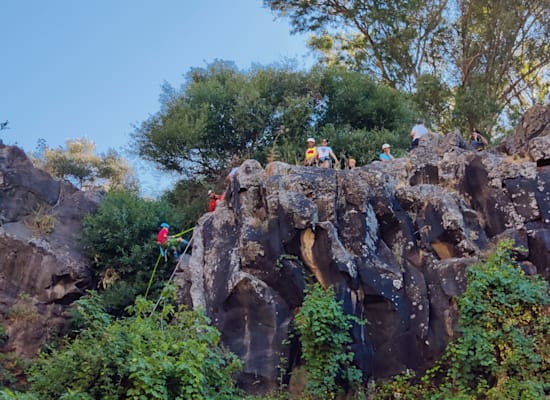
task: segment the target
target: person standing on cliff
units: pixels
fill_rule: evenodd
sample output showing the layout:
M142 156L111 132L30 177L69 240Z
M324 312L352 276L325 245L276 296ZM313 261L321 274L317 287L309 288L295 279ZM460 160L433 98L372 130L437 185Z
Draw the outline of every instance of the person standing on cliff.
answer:
M410 133L411 139L412 141L411 146L409 150L410 151L417 147L421 138L429 133L429 129L424 126L424 122L422 119L418 119L415 126L412 129Z
M304 166L312 166L316 165L318 156L317 148L315 146L315 139L311 137L307 139L307 143L308 147L305 153Z
M318 146L317 149L318 159L320 164L319 164L321 168L330 168L331 164L331 158L338 164L338 160L331 148L328 145L328 139L324 138L321 142L321 146Z
M211 190L208 191L209 203L208 212L212 212L215 210L217 203L220 198L216 193Z

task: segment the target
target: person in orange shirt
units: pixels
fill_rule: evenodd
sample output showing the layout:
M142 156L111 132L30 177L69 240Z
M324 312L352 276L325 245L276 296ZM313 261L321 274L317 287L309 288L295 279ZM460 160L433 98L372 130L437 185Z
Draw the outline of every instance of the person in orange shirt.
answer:
M208 212L212 212L215 210L217 203L220 198L216 193L211 190L209 190L208 193L209 201L209 205Z
M308 147L306 150L304 162L305 167L306 166L312 166L316 165L318 156L317 149L315 146L315 139L311 138L308 138L307 141Z

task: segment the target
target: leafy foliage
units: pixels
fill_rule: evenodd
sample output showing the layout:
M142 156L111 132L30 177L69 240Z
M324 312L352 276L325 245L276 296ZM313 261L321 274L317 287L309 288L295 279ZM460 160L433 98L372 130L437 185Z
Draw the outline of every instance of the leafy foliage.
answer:
M156 237L161 222L168 222L172 227L172 233L177 233L182 226L182 218L178 211L164 201L144 200L132 192L124 191L111 191L103 198L96 213L85 217L83 227L83 248L86 254L94 261L95 270L98 280L104 280L107 274L118 277L112 287L105 285L108 289L104 292L107 310L121 316L125 307L132 303L136 294L144 292L153 267L159 254ZM155 277L157 284L167 277L170 272L169 264L162 262Z
M48 148L44 141L39 142L38 150L32 157L36 165L61 179L68 179L78 184L81 189L92 188L99 186L109 190L118 189L136 189L137 185L133 171L127 161L114 150L109 150L106 154L96 155L94 143L86 138L79 138L71 140L67 140L65 149L61 148L55 149Z
M36 363L30 368L29 377L31 384L31 394L40 399L90 399L94 398L115 399L236 399L239 392L234 387L231 377L241 366L234 355L224 352L219 346L220 334L202 313L175 309L170 302L175 296L175 288L167 287L163 293L165 301L159 311L152 313L153 304L140 297L131 308L132 317L115 321L102 309L98 296L93 293L77 302L77 306L85 327L76 338L67 340L63 347L41 353ZM10 392L4 392L5 398L30 398L26 397L8 397Z
M532 400L545 398L544 392L550 390L550 319L544 310L550 303L547 284L541 277L528 277L512 259L512 241L502 241L492 256L484 263L470 267L467 273L468 283L467 291L458 300L460 315L459 323L462 335L456 342L451 344L440 362L415 385L411 384L411 377L400 377L389 384L383 385L378 394L378 399L392 399L397 392L403 399L523 399Z
M436 0L420 1L401 0L383 1L368 0L360 1L334 0L304 1L300 0L263 0L277 15L289 18L294 32L308 32L312 34L308 45L318 52L323 65L344 65L351 69L363 71L392 86L412 92L425 84L421 81L426 74L443 78L444 84L453 90L455 108L447 110L446 119L455 119L459 114L463 128L487 128L495 124L497 116L505 107L509 110L524 109L536 103L547 101L550 90L548 71L550 64L550 13L547 0L525 1L521 0L455 1Z
M300 336L303 356L307 370L307 385L306 389L307 395L320 399L328 399L335 398L338 390L337 379L357 385L361 378L361 371L352 366L353 355L348 346L352 342L349 332L351 328L351 317L343 313L342 303L335 300L335 294L332 288L324 289L317 283L307 289L303 304L295 318L296 328Z
M354 131L371 132L381 138L375 142L384 143L386 133L407 140L414 108L404 93L376 83L365 75L340 68L315 68L306 73L287 67L256 68L246 72L239 71L230 63L217 61L204 69L192 69L187 76L187 81L180 91L166 87L162 110L137 127L133 135L137 154L165 169L182 173L187 182L202 177L211 182L224 174L233 156L238 155L242 158L254 158L261 162L276 159L291 163L302 161L306 137L322 133L329 127L342 136ZM365 147L356 147L355 153L371 153L370 160L380 151L366 140ZM401 140L395 140L396 144L401 145Z

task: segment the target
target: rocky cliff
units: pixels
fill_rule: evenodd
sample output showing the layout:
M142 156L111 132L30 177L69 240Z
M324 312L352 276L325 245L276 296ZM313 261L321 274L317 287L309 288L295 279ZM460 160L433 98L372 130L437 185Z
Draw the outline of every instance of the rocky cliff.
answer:
M58 332L65 323L64 311L67 305L82 295L85 288L89 288L91 283L90 261L80 254L78 243L83 217L97 208L98 199L92 193L79 191L69 183L55 180L47 173L34 167L23 151L17 147L0 145L0 324L7 334L7 341L0 350L4 352L14 352L19 356L32 357L52 333Z
M202 216L195 231L192 256L188 268L176 276L182 301L205 309L222 333L223 342L244 361L241 383L251 391L256 387L267 390L275 386L282 354L290 362L285 367L289 371L298 363L294 348L282 345L294 312L301 305L307 277L312 276L324 286L333 286L347 313L369 321L367 325L353 327L355 362L368 376L385 377L408 369L421 370L440 355L448 342L455 336L457 316L454 298L465 290L465 268L482 258L497 241L508 236L529 250L518 253L527 274L540 273L550 281L550 108L540 106L532 109L525 115L513 134L492 151L474 152L458 133L426 137L409 157L386 163L376 162L350 171L300 167L274 162L264 169L254 160L245 161L231 183L225 199L214 212Z

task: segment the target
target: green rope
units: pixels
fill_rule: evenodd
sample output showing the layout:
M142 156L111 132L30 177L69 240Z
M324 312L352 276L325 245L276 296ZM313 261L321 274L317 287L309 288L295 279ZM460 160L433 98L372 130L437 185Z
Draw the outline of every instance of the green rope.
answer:
M145 294L145 298L147 298L148 293L152 284L153 279L157 268L159 263L162 256L163 255L159 254L149 281ZM183 235L194 230L194 227L191 227L177 234L170 236L175 238ZM188 247L189 247L189 243L186 248L184 253L186 252Z
M194 228L195 227L190 227L192 228L189 228L177 234L171 236L175 237L178 237L183 235L193 230Z
M181 262L183 261L183 257L187 252L190 247L193 240L192 236L185 249L175 267L169 279L165 284L166 285L172 282L176 272L180 266ZM150 316L154 315L153 314L156 310L162 299L162 293L161 293L151 312Z
M147 287L145 294L145 299L146 299L150 288L155 274L157 268L160 260L162 256L160 253L159 255L156 262Z

